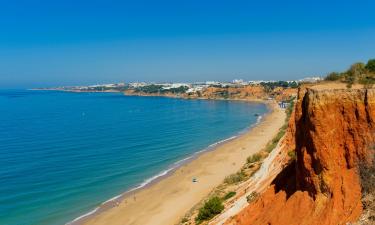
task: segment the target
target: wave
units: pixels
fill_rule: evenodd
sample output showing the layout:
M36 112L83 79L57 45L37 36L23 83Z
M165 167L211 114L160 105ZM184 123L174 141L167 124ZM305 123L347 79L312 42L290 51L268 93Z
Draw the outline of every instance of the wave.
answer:
M84 218L89 216L93 214L99 210L100 209L100 205L99 207L97 207L93 210L87 213L82 215L67 223L66 224L66 225L70 225L75 224L73 223L80 221L78 220L84 219Z
M223 144L236 138L250 129L260 123L263 117L260 114L257 118L256 122L244 130L240 132L236 135L230 137L216 142L208 146L208 147L196 152L187 157L173 163L168 169L164 170L157 174L145 180L140 184L133 188L104 202L98 207L87 213L80 216L76 218L70 222L66 223L66 225L73 225L83 219L97 212L102 206L115 201L128 194L144 187L152 183L158 179L168 175L171 172L179 168L183 165L194 159L200 155L206 152L211 150L219 145Z
M211 148L223 143L227 142L234 139L238 137L237 135L235 136L233 136L229 138L225 139L222 140L217 142L210 145L209 144L209 148Z

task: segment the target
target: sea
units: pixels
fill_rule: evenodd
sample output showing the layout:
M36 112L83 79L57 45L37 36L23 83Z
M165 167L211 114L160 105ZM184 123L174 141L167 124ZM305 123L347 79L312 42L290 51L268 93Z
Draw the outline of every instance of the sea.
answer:
M255 125L268 110L265 104L240 101L206 100L191 100L174 98L125 96L121 93L78 93L51 91L12 90L0 90L0 225L57 225L66 224L94 210L104 202L127 191L141 188L158 178L164 176L199 153L212 150L215 145L234 138Z

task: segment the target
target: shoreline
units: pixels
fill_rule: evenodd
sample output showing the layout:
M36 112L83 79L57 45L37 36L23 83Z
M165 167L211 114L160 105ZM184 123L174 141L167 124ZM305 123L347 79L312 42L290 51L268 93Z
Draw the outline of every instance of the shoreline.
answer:
M95 209L83 215L68 223L73 225L82 224L125 224L122 222L131 221L126 218L126 212L128 208L141 208L130 214L135 224L147 224L147 221L136 221L144 214L154 213L149 210L143 210L144 198L151 191L157 189L161 184L167 192L174 188L174 185L166 184L177 177L178 182L182 176L188 175L182 171L187 168L193 170L197 168L194 164L199 164L212 154L214 157L221 154L225 151L230 157L231 153L225 150L232 146L248 144L248 142L244 143L244 139L255 138L260 131L262 134L264 128L275 126L274 117L281 117L276 124L277 129L270 129L277 133L278 128L282 126L284 119L283 114L285 114L283 110L279 109L275 102L263 101L269 110L267 113L263 114L263 118L250 126L246 129L240 132L235 136L229 138L212 144L206 148L186 158L176 162L167 169L161 172L137 186L121 194L110 199L103 203ZM243 164L248 156L257 152L273 137L273 134L268 134L266 138L263 138L259 146L252 149L250 153L246 151L246 156L240 153L247 148L243 146L241 151L237 149L236 160L229 166L232 171L225 175L219 175L220 179L216 178L214 182L210 182L209 187L203 189L202 192L204 195L200 193L200 197L194 196L195 202L186 205L183 211L176 212L173 222L168 217L163 223L159 220L161 225L169 222L174 225L179 219L208 193L214 187L221 183L225 176L237 171ZM194 185L191 181L191 175L187 182L188 186ZM165 200L160 198L158 203L162 204ZM240 160L244 161L242 163L235 163ZM228 167L227 164L224 168Z
M51 91L77 93L118 93L130 97L149 97L174 98L186 100L197 100L220 101L234 101L254 103L262 103L269 109L263 114L258 117L256 122L248 126L244 129L238 132L233 136L213 143L203 149L193 153L185 158L182 159L171 164L164 170L138 184L126 191L103 202L98 206L92 210L66 223L68 225L72 225L91 224L91 220L112 209L119 206L126 198L128 198L148 189L171 176L173 176L176 171L200 158L203 155L215 151L221 146L236 140L242 136L247 135L252 129L257 127L266 117L273 113L275 109L280 110L275 100L255 98L246 99L240 98L216 98L194 97L190 98L178 95L148 95L130 94L120 91L106 90L108 91L79 91L55 89L29 89L27 90L40 91ZM191 209L195 205L192 205L187 211ZM108 224L106 222L98 224ZM175 224L174 222L169 224ZM261 150L260 148L257 152Z
M97 207L89 212L82 215L67 223L67 225L77 225L84 224L91 216L95 216L95 213L99 213L104 211L115 206L115 204L127 197L128 197L141 191L166 178L171 175L180 168L196 159L203 154L207 152L214 151L217 147L241 136L246 130L251 129L251 126L243 131L239 132L238 134L228 138L219 141L212 144L208 146L202 150L196 152L185 158L175 162L166 169L149 178L145 180L141 183L130 189L122 193L107 200L102 203Z
M238 132L234 135L230 137L223 139L211 144L203 149L193 153L185 158L177 161L168 166L168 168L145 180L141 183L120 194L109 199L101 203L98 207L74 219L65 225L79 225L83 224L87 221L93 216L111 208L116 206L117 203L121 201L125 198L135 194L141 191L166 178L185 165L190 163L201 156L201 155L209 152L214 151L222 145L227 143L240 137L247 134L252 129L260 124L268 114L272 113L273 108L271 105L272 103L264 101L263 102L247 100L240 100L252 103L262 103L266 105L268 111L261 115L257 116L257 119L255 123ZM225 99L191 99L194 100L227 100ZM150 97L148 96L137 96L140 97ZM158 96L149 96L152 97L160 97Z

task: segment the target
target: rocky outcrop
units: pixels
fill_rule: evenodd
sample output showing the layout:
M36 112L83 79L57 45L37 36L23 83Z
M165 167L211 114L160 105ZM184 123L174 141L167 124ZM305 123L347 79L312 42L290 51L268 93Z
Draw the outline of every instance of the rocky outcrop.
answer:
M372 145L374 141L375 115L375 89L343 89L317 88L300 88L295 110L294 121L290 123L290 131L294 132L294 144L290 145L295 148L297 159L282 171L274 180L269 188L255 201L248 206L226 224L254 225L263 225L267 224L278 225L336 225L356 221L362 213L361 194L361 188L357 165L371 161Z
M222 98L231 99L263 99L267 97L268 96L263 87L264 86L256 85L247 85L249 86L233 87L226 87L228 88L220 87L209 87L205 89L198 93L192 94L191 93L190 97L198 97L210 99L218 99Z
M245 85L247 86L231 87L211 87L205 88L201 91L194 92L190 93L173 93L168 91L160 93L147 93L138 91L134 89L131 89L124 91L124 95L135 96L154 96L171 97L199 99L219 99L242 100L263 100L271 97L279 101L283 101L288 100L292 97L296 96L297 92L297 88L287 88L277 87L272 90L268 91L261 85Z

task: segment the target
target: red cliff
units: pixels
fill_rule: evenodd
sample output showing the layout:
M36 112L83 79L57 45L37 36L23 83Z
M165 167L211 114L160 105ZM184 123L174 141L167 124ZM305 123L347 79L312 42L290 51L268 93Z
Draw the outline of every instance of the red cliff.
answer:
M375 89L333 89L322 86L303 88L299 90L294 116L289 125L289 131L295 133L290 148L295 148L297 159L282 171L275 179L272 184L259 198L244 209L226 224L255 225L336 225L356 221L362 213L361 188L358 172L358 163L365 163L370 161L370 145L374 140L373 132L375 127Z

